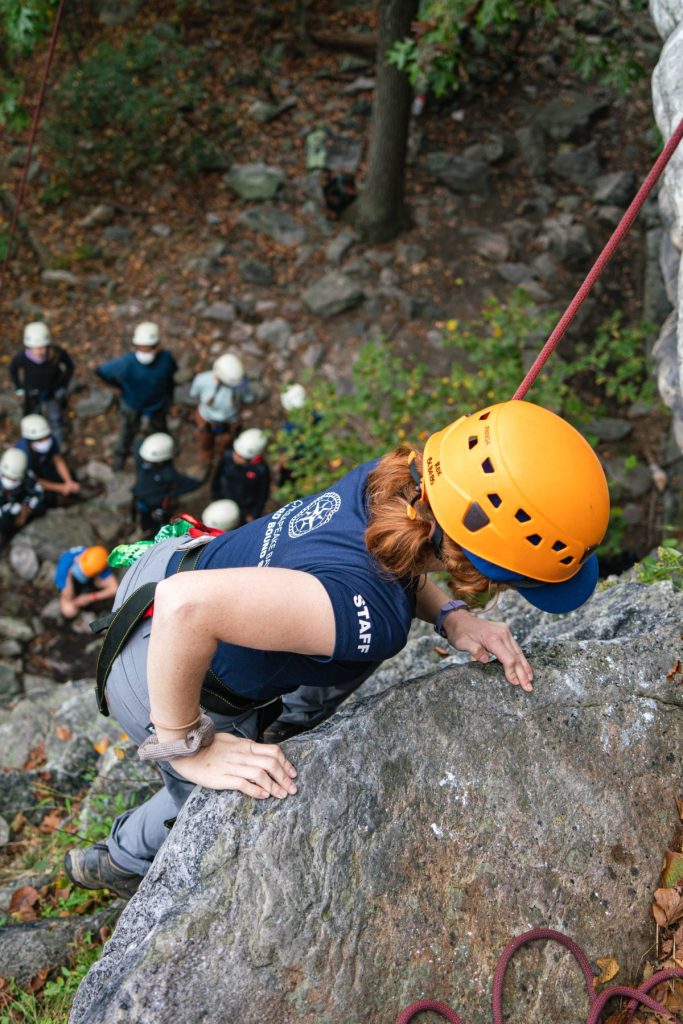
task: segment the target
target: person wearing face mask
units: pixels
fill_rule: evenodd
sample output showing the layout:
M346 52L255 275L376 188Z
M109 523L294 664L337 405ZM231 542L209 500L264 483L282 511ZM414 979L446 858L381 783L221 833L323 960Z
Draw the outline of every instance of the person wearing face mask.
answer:
M75 619L80 611L102 601L114 599L118 586L118 581L107 563L107 550L101 546L78 546L69 549L60 556L55 571L54 582L60 593L60 611L65 619Z
M74 372L74 364L69 354L62 347L53 344L47 324L40 322L33 322L26 325L23 336L23 349L12 358L10 365L10 374L18 396L22 400L24 416L36 412L45 416L50 425L50 430L61 446L65 443L65 414L68 388Z
M150 435L143 440L136 452L136 479L132 489L133 499L133 518L138 519L145 538L151 536L162 526L169 522L173 513L175 499L196 489L201 486L202 480L180 473L173 464L175 446L172 437L166 433L161 432Z
M45 510L45 496L42 488L29 468L26 453L15 447L5 451L0 459L0 547L8 542L15 533L24 526L29 519L43 514Z
M171 353L161 347L158 324L145 321L136 327L133 337L133 349L124 355L99 365L94 372L104 381L120 389L120 434L114 451L113 468L117 470L122 469L143 419L145 433L167 432L166 417L168 408L173 401L174 381L177 365Z
M225 452L218 465L211 485L211 496L213 500L230 499L236 503L240 510L241 524L253 521L261 516L269 495L271 475L269 466L263 456L267 443L267 435L261 429L251 428L242 432L236 439L232 447Z
M79 493L80 485L69 468L60 450L59 443L51 432L47 420L39 414L32 414L21 419L21 438L15 446L26 454L29 468L35 476L45 492L47 507L54 507L58 501L58 496L68 498Z

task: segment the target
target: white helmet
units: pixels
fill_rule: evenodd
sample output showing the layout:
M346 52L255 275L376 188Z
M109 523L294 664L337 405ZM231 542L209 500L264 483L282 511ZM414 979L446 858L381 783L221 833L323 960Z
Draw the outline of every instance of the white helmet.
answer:
M158 325L152 322L142 322L135 329L133 337L133 345L143 347L154 347L159 343L160 337Z
M231 353L225 353L217 358L213 365L213 372L221 383L229 387L236 387L242 382L244 375L244 370L242 362L237 356Z
M47 325L43 322L37 321L29 323L25 326L23 336L23 343L26 348L32 349L48 347L51 343L50 333Z
M153 463L159 463L167 461L173 457L174 451L174 442L171 436L166 433L160 432L149 435L142 441L139 451L140 457L145 461Z
M25 452L18 448L14 447L5 451L0 459L0 476L10 481L14 481L16 486L23 480L28 468L28 458Z
M267 439L265 432L257 428L251 428L242 432L236 439L233 445L234 451L241 457L248 460L261 455L266 447Z
M305 403L306 397L306 392L304 387L298 383L293 383L281 394L280 398L283 408L288 412L302 408Z
M239 507L236 502L230 499L222 499L210 503L204 510L201 517L202 522L207 526L228 531L233 529L238 526L241 518Z
M49 424L46 418L38 414L30 414L21 419L21 437L30 441L38 441L49 437L51 433Z

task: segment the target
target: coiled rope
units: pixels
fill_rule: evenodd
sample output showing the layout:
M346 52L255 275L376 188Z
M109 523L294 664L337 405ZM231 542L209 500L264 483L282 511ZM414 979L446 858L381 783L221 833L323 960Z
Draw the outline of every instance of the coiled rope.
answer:
M649 996L649 991L657 985L675 978L683 979L683 969L673 968L660 971L653 975L637 988L619 985L606 987L598 996L595 991L592 968L581 948L572 940L558 931L544 928L534 928L513 939L505 948L499 959L494 973L492 1003L494 1024L504 1024L503 1011L503 991L505 975L510 962L520 948L534 941L550 940L561 944L573 954L584 976L590 1009L585 1024L600 1024L604 1008L611 999L620 997L629 998L627 1024L632 1024L634 1014L639 1004L679 1024L683 1024L670 1010ZM421 1000L414 1003L401 1013L396 1024L408 1024L420 1013L430 1011L440 1016L451 1024L465 1024L459 1015L445 1004L434 1000Z

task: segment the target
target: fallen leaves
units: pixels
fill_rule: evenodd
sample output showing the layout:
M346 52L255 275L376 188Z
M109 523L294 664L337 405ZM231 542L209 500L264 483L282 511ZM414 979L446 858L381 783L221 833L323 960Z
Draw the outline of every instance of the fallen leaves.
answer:
M683 885L680 884L674 887L658 888L655 892L651 910L656 922L659 927L666 927L675 923L683 918Z
M668 682L678 682L679 685L683 684L683 661L679 658L667 673L666 678ZM680 679L676 680L676 676L680 676Z
M30 885L26 885L15 890L12 896L8 910L10 915L22 921L33 921L37 919L37 914L35 907L41 898L37 889Z
M68 726L60 725L55 726L55 734L60 741L66 742L72 738L72 731Z
M30 750L24 763L23 768L24 771L32 770L43 766L46 760L45 753L45 743L41 742L35 747Z
M593 980L594 987L605 985L611 981L616 975L620 969L618 962L612 957L597 957L596 962L600 972Z

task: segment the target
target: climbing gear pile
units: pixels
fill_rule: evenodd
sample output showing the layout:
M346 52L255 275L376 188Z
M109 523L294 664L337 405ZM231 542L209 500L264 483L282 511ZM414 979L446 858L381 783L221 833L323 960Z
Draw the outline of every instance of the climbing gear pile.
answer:
M671 1011L647 994L658 985L676 978L683 979L683 968L673 968L662 970L654 974L638 987L616 985L607 987L598 995L595 989L593 973L589 962L582 950L574 941L558 931L544 928L536 928L523 933L508 944L499 958L494 974L492 1004L493 1024L504 1024L503 1007L503 989L506 971L512 958L521 947L535 941L547 940L557 942L569 950L578 962L585 979L590 1008L585 1024L601 1024L603 1010L610 1000L620 997L629 1000L625 1024L632 1024L634 1014L639 1004L679 1024L680 1020ZM396 1024L407 1024L421 1013L429 1011L438 1015L451 1024L464 1024L462 1018L444 1003L434 1000L420 1000L404 1010L398 1018Z

